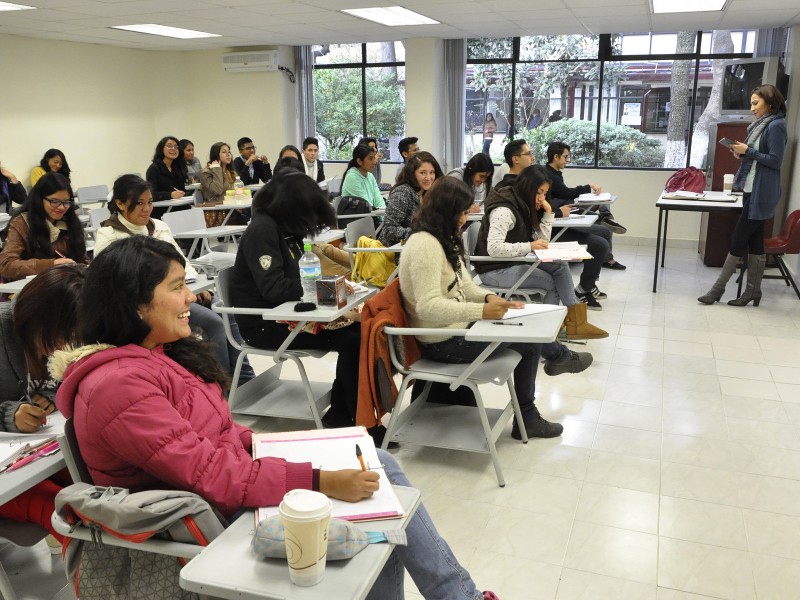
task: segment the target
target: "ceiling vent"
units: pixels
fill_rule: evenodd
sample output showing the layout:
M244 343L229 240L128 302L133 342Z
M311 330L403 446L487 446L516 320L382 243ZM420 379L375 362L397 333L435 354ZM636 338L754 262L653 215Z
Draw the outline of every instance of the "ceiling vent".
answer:
M271 51L244 52L223 54L223 67L225 72L233 73L238 72L267 71L278 71L278 50Z

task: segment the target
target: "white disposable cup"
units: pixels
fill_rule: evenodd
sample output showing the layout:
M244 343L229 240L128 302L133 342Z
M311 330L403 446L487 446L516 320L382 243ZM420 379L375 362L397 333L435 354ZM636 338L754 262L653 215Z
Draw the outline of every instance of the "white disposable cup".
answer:
M284 528L286 549L290 578L293 583L299 586L309 587L318 584L324 577L328 538L328 528L332 507L330 500L322 493L306 490L294 490L287 493L279 506L279 510Z
M725 174L723 177L723 191L729 194L732 190L734 179L734 174Z

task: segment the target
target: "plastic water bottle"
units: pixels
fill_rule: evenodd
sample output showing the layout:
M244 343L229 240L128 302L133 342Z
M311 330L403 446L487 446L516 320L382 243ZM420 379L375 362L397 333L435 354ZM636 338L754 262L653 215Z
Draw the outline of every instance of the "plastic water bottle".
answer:
M317 304L316 282L321 276L321 266L319 258L312 251L312 243L305 243L304 248L305 251L299 261L299 266L301 281L303 289L303 296L302 301Z
M237 198L244 194L244 185L240 177L237 175L233 185L234 190L234 194Z

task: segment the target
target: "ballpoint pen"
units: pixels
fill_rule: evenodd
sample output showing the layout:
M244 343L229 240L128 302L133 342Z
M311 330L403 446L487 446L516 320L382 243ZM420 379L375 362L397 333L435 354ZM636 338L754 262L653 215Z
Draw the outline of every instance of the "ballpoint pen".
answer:
M37 459L48 455L59 449L59 442L54 440L46 445L34 451L29 454L18 459L6 468L5 472L11 472L28 464Z
M367 470L360 447L357 443L356 445L356 453L357 459L358 459L362 469L362 471L367 471Z
M516 322L496 321L492 321L491 324L498 325L509 325L520 326L524 326L524 323Z

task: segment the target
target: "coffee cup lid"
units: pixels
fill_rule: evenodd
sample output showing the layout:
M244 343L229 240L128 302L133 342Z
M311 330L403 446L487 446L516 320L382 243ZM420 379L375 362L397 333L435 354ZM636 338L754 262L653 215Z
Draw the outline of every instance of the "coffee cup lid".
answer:
M318 518L330 512L332 506L330 501L324 494L309 490L293 490L286 493L279 507L281 514L295 519L314 518Z

